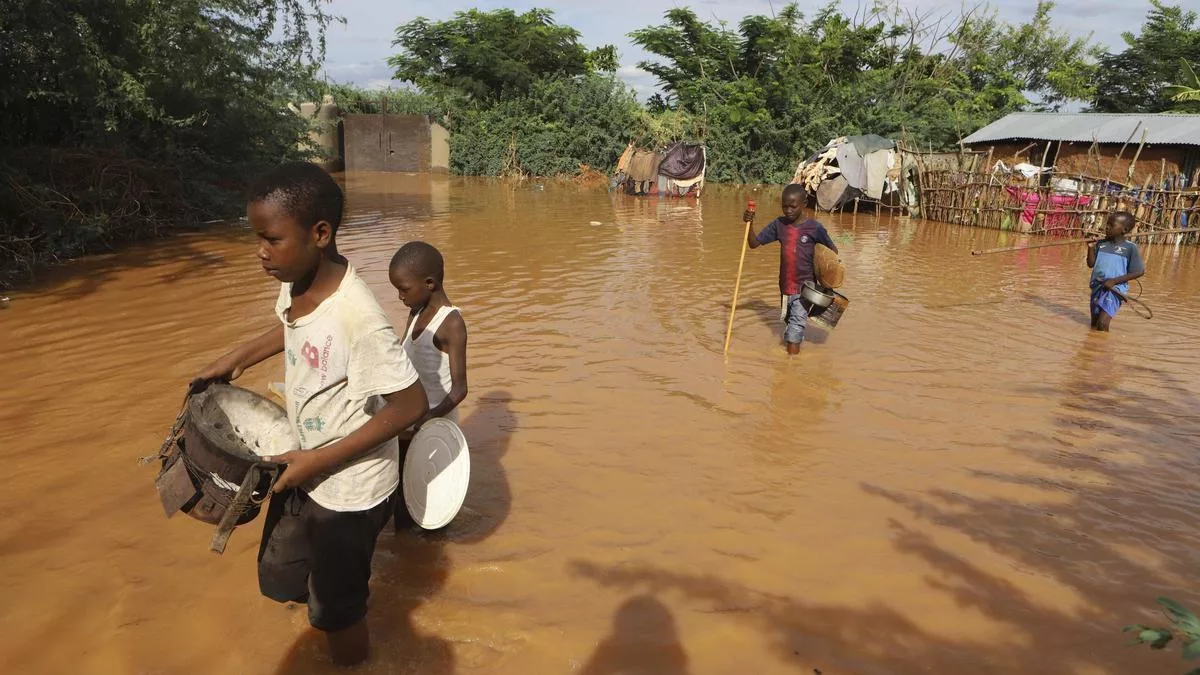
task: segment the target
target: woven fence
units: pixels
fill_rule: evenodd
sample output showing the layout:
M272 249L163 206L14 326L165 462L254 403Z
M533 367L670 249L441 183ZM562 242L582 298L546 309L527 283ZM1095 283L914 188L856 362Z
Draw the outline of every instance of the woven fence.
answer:
M1108 178L1084 174L1060 175L1052 170L1028 177L1017 171L1006 171L994 161L991 152L929 153L905 150L915 161L918 170L921 213L927 219L986 228L1066 236L1102 231L1107 215L1114 211L1128 211L1134 215L1137 232L1169 230L1200 226L1200 169L1190 176L1166 173L1165 163L1157 178L1148 178L1141 186L1123 184ZM1200 243L1200 232L1164 236L1163 241Z

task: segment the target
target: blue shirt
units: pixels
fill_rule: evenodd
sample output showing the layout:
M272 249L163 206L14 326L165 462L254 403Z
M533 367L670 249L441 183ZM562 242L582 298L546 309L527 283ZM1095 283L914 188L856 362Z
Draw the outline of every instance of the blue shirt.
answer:
M781 244L779 283L781 295L795 295L800 293L800 288L804 281L814 281L813 262L816 243L820 243L837 252L836 246L821 223L811 218L799 223L789 223L778 217L765 227L756 237L757 244L763 245L777 241Z
M1105 280L1123 276L1131 273L1139 274L1145 271L1138 247L1134 243L1127 240L1119 242L1105 240L1098 244L1096 258L1092 271L1090 282L1090 286L1094 288ZM1123 294L1128 291L1128 283L1121 283L1114 288Z

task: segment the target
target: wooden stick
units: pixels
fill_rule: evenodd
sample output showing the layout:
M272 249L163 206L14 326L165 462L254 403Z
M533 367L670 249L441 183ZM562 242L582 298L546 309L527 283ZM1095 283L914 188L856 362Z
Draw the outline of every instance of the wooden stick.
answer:
M1136 152L1127 171L1127 182L1131 180L1132 182L1136 164L1143 149L1148 131L1148 129L1144 129Z
M1089 172L1093 157L1093 153L1099 156L1098 139L1095 133L1092 135L1093 141L1091 145L1090 145L1087 153L1087 157L1084 168L1081 174L1081 177ZM1099 162L1098 157L1096 162Z
M740 290L740 282L747 248L751 225L752 221L748 220L745 223L745 229L742 244L736 281L731 306L727 330L724 343L723 354L727 354L730 342L737 301ZM753 212L755 209L754 201L749 201L747 209Z
M1021 246L979 250L972 251L971 255L985 255L1050 247L1070 245L1092 242L1094 238L1083 238ZM1196 232L1197 228L1182 228L1179 229L1139 232L1126 235L1126 239L1130 239L1171 234L1190 233Z
M1126 141L1122 146L1112 165L1111 165L1109 173L1104 182L1107 184L1111 179L1112 175L1123 154L1127 146L1142 125L1140 119L1137 124Z

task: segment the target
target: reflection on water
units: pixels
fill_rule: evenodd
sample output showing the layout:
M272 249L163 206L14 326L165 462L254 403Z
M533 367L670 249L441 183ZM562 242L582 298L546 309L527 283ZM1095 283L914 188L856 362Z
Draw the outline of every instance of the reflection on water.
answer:
M1200 279L1195 249L1151 248L1143 297L1156 311L1153 322L1122 312L1109 336L1088 334L1085 253L1076 246L972 258L969 250L1025 242L1020 235L868 214L821 216L842 249L851 306L837 328L790 360L780 346L774 247L749 252L729 359L720 354L748 198L769 216L779 193L712 187L700 203L640 199L562 185L408 176L351 175L341 243L399 326L405 314L386 282L386 264L400 243L423 238L446 253L448 290L469 321L472 392L462 413L473 461L472 488L460 518L440 534L384 533L377 551L370 618L376 652L367 673L749 672L1065 674L1170 672L1179 657L1126 649L1120 626L1150 618L1156 594L1200 604L1195 592L1200 366L1196 364ZM259 272L249 231L237 225L66 265L0 313L9 385L0 391L0 458L7 473L0 518L0 670L21 673L333 673L303 613L258 597L254 568L259 522L238 529L223 557L206 551L210 530L190 519L163 519L148 470L133 461L159 446L190 375L226 348L270 326L275 286ZM239 382L261 391L281 374L280 363L268 363Z

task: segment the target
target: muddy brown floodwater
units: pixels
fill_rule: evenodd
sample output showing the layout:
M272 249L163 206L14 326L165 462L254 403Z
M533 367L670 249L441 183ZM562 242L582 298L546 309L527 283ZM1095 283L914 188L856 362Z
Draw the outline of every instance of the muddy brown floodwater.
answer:
M823 217L847 261L849 309L834 332L814 330L801 356L789 360L779 344L775 247L749 253L729 359L720 353L747 197L758 200L765 225L779 193L713 189L700 204L661 202L568 187L407 176L350 175L342 244L398 324L405 314L386 283L386 263L401 242L423 238L447 254L449 296L464 308L470 331L470 392L461 421L472 447L472 490L460 517L440 535L383 532L375 561L370 620L376 651L365 673L613 673L1038 674L1176 673L1185 670L1178 656L1127 647L1122 625L1152 619L1158 594L1200 605L1200 447L1200 265L1195 248L1150 247L1144 297L1156 313L1149 322L1124 309L1109 336L1088 333L1083 248L1067 247L972 259L969 250L1021 242L1017 235L861 214ZM270 325L276 285L260 272L250 231L234 225L64 266L0 311L5 383L0 392L0 673L289 674L333 673L303 612L258 596L254 560L262 518L236 531L223 557L207 552L211 528L184 516L165 519L152 486L155 470L134 463L161 443L191 375L224 350ZM283 370L272 360L239 382L262 392Z

